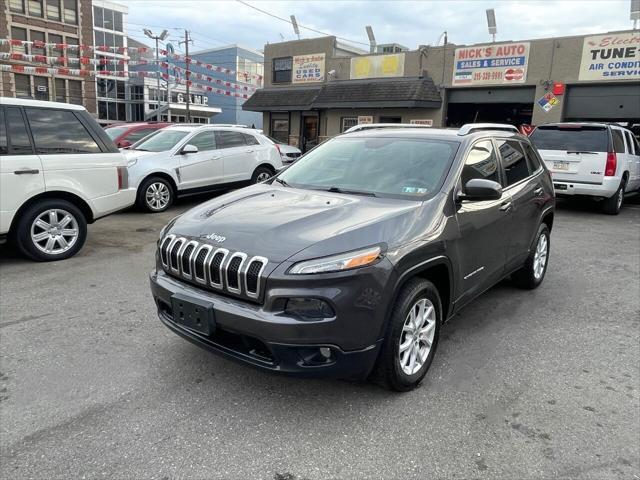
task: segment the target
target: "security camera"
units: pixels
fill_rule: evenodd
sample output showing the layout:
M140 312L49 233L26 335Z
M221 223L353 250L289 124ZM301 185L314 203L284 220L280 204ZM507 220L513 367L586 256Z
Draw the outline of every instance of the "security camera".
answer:
M336 70L334 69L331 70L327 73L332 76L336 74Z

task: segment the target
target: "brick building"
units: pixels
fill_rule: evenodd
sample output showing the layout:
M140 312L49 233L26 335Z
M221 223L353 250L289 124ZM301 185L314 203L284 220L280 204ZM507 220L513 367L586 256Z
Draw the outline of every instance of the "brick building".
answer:
M0 0L0 38L72 45L93 45L92 0ZM89 76L85 77L58 75L4 72L0 72L0 94L3 96L29 98L82 104L91 112L97 111L95 78ZM78 57L81 53L76 49L59 50L54 47L38 47L31 45L1 45L0 52L20 53L56 57ZM20 60L0 59L2 64L34 66L34 63ZM58 64L54 66L77 68L77 64L73 65ZM87 65L83 68L93 68Z

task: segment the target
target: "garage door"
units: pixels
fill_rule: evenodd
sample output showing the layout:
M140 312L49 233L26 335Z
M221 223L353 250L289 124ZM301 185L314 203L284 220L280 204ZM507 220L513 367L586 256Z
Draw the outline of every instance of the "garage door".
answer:
M594 85L572 86L568 87L566 100L564 117L569 120L629 120L640 119L640 87L636 84L619 85Z

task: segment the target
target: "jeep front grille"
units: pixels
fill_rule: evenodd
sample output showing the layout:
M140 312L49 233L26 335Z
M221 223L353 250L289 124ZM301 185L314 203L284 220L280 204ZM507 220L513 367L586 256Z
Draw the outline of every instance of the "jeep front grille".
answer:
M213 290L258 299L260 292L262 275L268 262L266 258L258 256L250 257L242 252L232 252L223 248L214 248L213 246L173 235L167 235L160 244L160 257L164 270L171 275L194 282Z

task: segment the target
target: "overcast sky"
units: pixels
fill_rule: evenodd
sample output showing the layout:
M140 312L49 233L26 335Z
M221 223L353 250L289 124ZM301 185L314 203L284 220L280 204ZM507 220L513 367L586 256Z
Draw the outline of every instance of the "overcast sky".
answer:
M372 25L378 43L400 43L414 50L419 44L435 44L444 30L448 32L449 41L460 45L489 41L484 9L495 8L499 40L515 40L631 29L629 17L630 0L573 0L551 1L480 0L364 1L319 0L285 1L259 0L244 0L249 4L278 16L288 19L292 13L303 26L362 43L354 45L366 48L367 40L365 25ZM167 27L174 43L182 33L176 29L185 27L191 30L195 44L192 51L218 47L227 44L236 43L262 51L264 44L295 39L292 25L259 12L235 0L115 0L129 6L128 28L130 36L143 40L142 28L146 26L158 33ZM302 38L313 38L321 35L302 28ZM94 0L94 4L100 4L100 0Z

